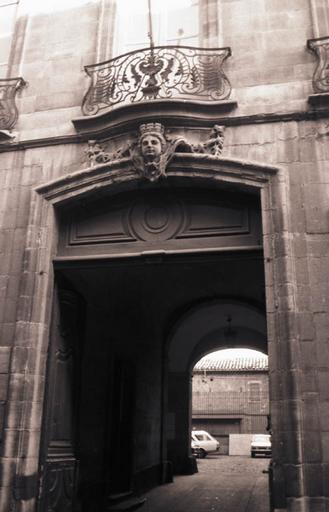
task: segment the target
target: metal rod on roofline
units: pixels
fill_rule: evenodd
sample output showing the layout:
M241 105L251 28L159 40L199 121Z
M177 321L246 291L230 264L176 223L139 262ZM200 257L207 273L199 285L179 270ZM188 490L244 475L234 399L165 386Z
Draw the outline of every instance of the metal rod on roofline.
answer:
M149 29L148 36L150 40L150 48L153 49L154 47L153 33L152 18L152 11L151 0L148 0L148 11Z

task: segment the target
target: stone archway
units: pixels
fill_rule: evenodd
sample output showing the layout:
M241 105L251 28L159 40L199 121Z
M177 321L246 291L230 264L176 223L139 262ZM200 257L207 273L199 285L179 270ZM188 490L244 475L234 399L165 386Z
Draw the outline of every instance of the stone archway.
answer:
M121 190L135 190L140 182L140 176L132 167L128 158L124 160L101 164L74 173L39 187L35 194L30 213L26 255L34 255L25 259L24 271L33 282L34 295L31 302L25 308L22 303L16 329L16 350L26 343L26 340L33 339L33 349L29 352L26 363L29 373L29 381L22 384L22 390L30 400L29 415L17 418L15 400L17 385L15 381L15 369L13 365L9 387L8 417L12 427L10 435L15 431L19 444L24 443L29 456L15 457L14 473L21 475L22 491L18 498L25 510L34 510L36 498L33 489L37 487L41 423L40 408L44 395L44 382L46 373L45 354L48 348L51 305L50 298L52 294L53 284L53 261L56 257L58 236L55 209L61 209L64 205L76 203L88 197L102 197ZM287 267L284 263L284 259L289 257L289 241L285 236L282 224L287 218L286 203L280 199L285 193L285 183L277 178L277 169L268 166L230 159L218 159L210 155L177 153L173 158L167 170L168 179L189 184L207 183L211 186L218 184L225 190L257 190L261 192L263 223L263 235L266 264L266 279L268 307L268 322L270 330L269 342L273 344L277 331L277 321L271 306L274 296L289 297L287 279ZM13 461L4 459L3 486L9 490L13 484L12 479L13 472L6 471L6 465L12 465ZM282 258L276 282L272 279L273 261L278 257ZM288 313L289 307L286 302L281 302L278 307L282 315ZM285 248L283 260L281 251L271 244L274 238ZM26 297L26 287L31 285L25 281L21 285L21 298ZM3 503L10 503L10 497L3 494ZM11 440L6 435L3 443L7 445ZM24 431L24 440L20 437Z
M189 311L181 320L177 326L169 342L168 359L169 371L177 372L191 370L197 360L206 352L219 347L226 348L231 347L232 343L225 333L228 326L227 317L231 320L231 329L234 325L234 342L236 346L267 350L267 332L265 311L261 311L255 307L243 302L224 300L203 304Z
M200 357L212 349L239 347L244 347L267 350L267 331L265 311L246 303L224 299L199 305L187 312L178 322L174 328L168 342L168 420L171 430L168 441L168 458L173 461L175 471L180 472L193 472L194 462L190 455L191 407L191 375L193 366ZM229 334L227 319L230 319ZM234 340L232 340L232 333L234 333Z

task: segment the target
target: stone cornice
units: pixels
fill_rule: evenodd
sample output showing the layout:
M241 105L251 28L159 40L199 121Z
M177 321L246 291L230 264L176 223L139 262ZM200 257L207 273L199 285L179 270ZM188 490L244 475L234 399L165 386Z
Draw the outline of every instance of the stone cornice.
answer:
M313 121L315 120L329 118L329 107L317 109L316 108L306 111L281 112L277 113L265 113L237 116L224 116L216 117L216 121L225 126L230 127L254 124L262 124L282 122L301 121ZM14 142L0 142L0 152L15 151L58 145L75 144L85 142L92 138L100 138L105 137L104 131L100 130L99 132L91 132L87 131L83 133L34 139L30 139ZM215 119L206 118L193 125L200 127L211 127ZM154 120L146 115L142 120L147 122ZM108 136L115 135L115 132L108 131L106 134ZM166 126L170 127L170 123L166 122ZM157 115L157 120L160 118Z
M95 136L99 135L104 136L122 133L128 129L133 129L138 126L141 122L153 122L161 119L167 126L181 124L188 127L208 126L217 122L222 115L237 108L237 102L230 100L208 102L171 99L169 100L155 100L148 102L131 104L122 106L112 111L92 116L84 116L71 120L78 133L83 134L86 132Z
M163 179L178 178L218 180L223 182L239 184L256 189L265 185L277 172L279 168L265 164L229 158L223 158L205 154L196 154L176 153L171 163L168 167L167 177ZM110 187L126 186L146 180L142 178L134 168L130 158L122 158L108 163L101 164L77 171L37 187L36 192L55 205L67 203L86 196L98 194Z

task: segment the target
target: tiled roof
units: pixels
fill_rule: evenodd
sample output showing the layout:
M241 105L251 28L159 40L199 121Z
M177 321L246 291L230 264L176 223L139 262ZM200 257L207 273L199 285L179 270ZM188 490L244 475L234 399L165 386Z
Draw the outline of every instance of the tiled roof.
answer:
M251 357L225 358L213 359L205 357L200 360L194 367L194 371L216 371L220 372L235 371L268 371L268 357L264 355L264 356L255 357Z

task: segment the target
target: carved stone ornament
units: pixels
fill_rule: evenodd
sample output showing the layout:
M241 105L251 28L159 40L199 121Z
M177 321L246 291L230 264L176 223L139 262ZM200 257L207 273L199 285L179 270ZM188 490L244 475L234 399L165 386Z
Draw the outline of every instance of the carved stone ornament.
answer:
M97 165L98 164L105 163L111 160L113 160L113 156L108 153L106 153L103 147L95 140L89 140L88 143L88 149L86 150L86 154L90 162L91 166Z
M92 166L105 163L124 158L130 158L133 165L140 175L150 181L155 181L162 177L166 176L166 169L175 152L190 153L202 153L220 157L223 149L225 126L214 125L207 140L203 143L195 144L190 143L182 137L177 137L173 139L166 136L164 126L159 123L146 123L139 126L139 134L137 140L128 146L113 153L106 152L102 145L94 140L88 141L88 147L86 153L91 165Z
M149 123L145 124L142 124L139 129L139 138L137 143L132 150L132 161L135 168L140 174L142 176L152 181L158 180L160 176L165 176L167 165L171 159L178 145L185 142L182 138L178 138L171 140L165 137L163 124L158 123Z
M210 154L219 157L221 154L223 149L224 141L224 136L225 126L214 125L210 133L209 139L205 142L201 144L193 146L193 152Z
M16 122L18 117L18 111L16 106L15 101L16 92L22 87L26 84L22 77L18 77L18 78L0 79L0 130L8 130L12 129Z

